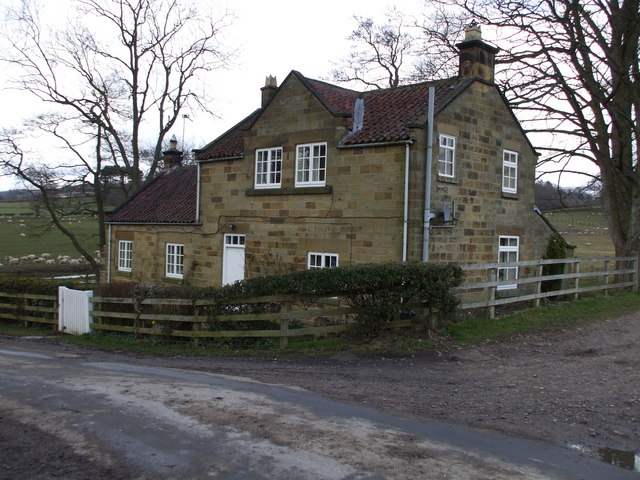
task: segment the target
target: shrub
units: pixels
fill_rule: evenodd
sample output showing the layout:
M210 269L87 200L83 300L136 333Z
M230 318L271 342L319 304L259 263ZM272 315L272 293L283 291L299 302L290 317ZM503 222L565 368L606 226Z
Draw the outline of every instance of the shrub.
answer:
M57 295L58 287L61 282L29 277L17 277L1 275L0 278L0 292L9 293L45 295Z
M355 309L358 333L377 334L391 322L399 318L400 314L413 304L426 303L444 313L452 312L459 303L453 292L453 287L460 285L462 278L462 271L458 266L427 264L418 262L400 263L369 264L327 269L312 269L283 275L262 277L243 280L216 290L211 289L204 296L219 299L222 310L234 299L283 294L302 295L317 298L339 295ZM259 313L258 311L274 311L278 304L248 304L241 306L234 302L233 307L237 313Z
M542 259L562 259L566 258L567 250L567 244L563 237L559 234L554 232L550 237L546 252ZM559 264L543 265L543 276L556 275L564 273L565 265L564 263L557 263ZM560 290L562 287L562 279L557 279L542 282L542 291L545 292Z
M452 289L462 283L462 271L458 266L427 264L419 262L400 263L369 264L327 269L314 269L285 274L246 279L220 288L209 287L114 284L104 286L101 291L102 296L126 296L139 300L147 298L170 298L205 299L213 302L204 310L211 320L208 327L212 329L269 329L278 328L277 323L260 321L250 322L215 322L215 316L229 314L254 314L280 311L280 304L266 299L263 303L243 302L244 299L282 295L305 296L311 303L321 298L340 296L355 310L357 334L375 335L404 313L415 309L416 304L425 304L447 314L456 308L458 301ZM183 309L188 310L191 306L175 306L177 312Z

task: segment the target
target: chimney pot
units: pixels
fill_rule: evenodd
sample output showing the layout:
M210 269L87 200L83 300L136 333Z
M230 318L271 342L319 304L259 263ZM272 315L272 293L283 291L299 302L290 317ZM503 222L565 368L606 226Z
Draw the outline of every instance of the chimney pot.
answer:
M481 26L474 21L470 24L466 26L465 31L465 42L475 40L482 40Z
M268 75L265 80L265 86L261 88L262 95L261 96L261 107L264 108L274 96L277 90L277 80L275 76Z
M459 78L478 78L486 81L492 83L494 82L494 74L495 56L500 50L482 41L481 28L477 23L473 22L465 28L465 40L455 46L459 49Z
M169 147L163 154L164 169L168 170L174 167L181 165L183 152L178 150L177 147L178 142L174 134L169 141Z

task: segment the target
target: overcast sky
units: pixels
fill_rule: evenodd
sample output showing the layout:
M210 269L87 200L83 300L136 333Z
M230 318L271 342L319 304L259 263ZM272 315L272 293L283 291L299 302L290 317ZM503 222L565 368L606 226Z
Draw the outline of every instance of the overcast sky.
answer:
M237 55L227 70L215 72L206 85L212 100L210 107L218 118L191 111L182 111L191 118L178 122L173 133L181 142L184 130L186 143L200 147L211 141L260 106L260 90L268 75L276 76L279 85L291 70L297 70L309 78L327 79L336 62L349 54L350 43L346 40L356 25L354 15L382 19L389 8L394 7L406 14L419 17L424 7L424 0L325 0L319 3L300 0L219 0L215 3L221 11L228 10L235 16L222 38L229 50L237 49ZM7 90L6 76L0 76L0 100L2 107L0 118L0 128L19 128L24 119L47 110L47 106L19 92ZM46 6L55 7L52 11L63 24L69 15L62 6L70 0L47 0ZM13 186L6 177L0 177L0 192ZM19 0L0 0L0 9L5 6ZM212 0L199 0L210 6ZM485 38L489 43L496 39Z
M300 0L217 0L221 10L227 9L235 15L223 38L229 49L237 49L238 54L227 71L216 71L208 88L212 99L211 109L220 118L214 118L188 111L189 120L179 122L173 134L181 141L184 127L186 141L202 147L260 106L260 89L264 84L266 75L276 75L279 84L291 70L297 70L309 78L327 78L338 59L349 53L349 43L346 39L356 25L354 15L381 18L391 5L416 15L423 4L423 0L404 0L393 2L386 0L324 0L320 3ZM0 101L3 106L0 118L0 127L18 128L24 119L41 111L46 111L46 106L18 92L7 90L5 77L0 77ZM0 191L11 186L6 178L0 177ZM67 0L54 0L48 5L63 5ZM0 7L4 7L14 0L0 0ZM58 10L63 19L66 12Z

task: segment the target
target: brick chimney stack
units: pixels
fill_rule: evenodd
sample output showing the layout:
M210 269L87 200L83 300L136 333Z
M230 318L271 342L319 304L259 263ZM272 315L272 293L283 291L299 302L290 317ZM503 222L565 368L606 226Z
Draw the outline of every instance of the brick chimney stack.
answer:
M473 22L465 28L465 40L455 46L459 49L459 78L466 78L475 77L486 81L492 83L494 82L495 62L495 55L499 52L498 48L489 45L482 40L481 28L477 23Z
M163 154L164 170L168 170L174 167L181 166L182 161L183 152L177 149L177 140L174 134L170 140L168 150L164 151Z
M261 88L262 95L261 98L261 107L264 108L274 96L277 90L277 80L275 76L268 75L265 80L265 86Z

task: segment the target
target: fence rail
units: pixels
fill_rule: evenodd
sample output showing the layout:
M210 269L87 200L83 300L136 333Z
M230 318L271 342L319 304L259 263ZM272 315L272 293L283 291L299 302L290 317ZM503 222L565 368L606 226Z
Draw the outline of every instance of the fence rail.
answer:
M539 306L542 299L570 294L576 299L585 293L603 291L607 294L615 289L631 289L637 292L639 284L639 265L638 256L627 257L578 258L533 260L510 263L498 263L471 265L461 267L468 277L472 271L482 272L489 280L472 282L461 285L457 290L462 298L461 309L489 308L489 317L495 318L495 307L518 302L533 301L535 306ZM543 275L544 266L563 265L565 270L563 274ZM499 280L499 274L502 269L515 269L518 273L517 278ZM561 281L561 287L544 291L542 287L554 281ZM473 294L473 290L482 292ZM611 265L616 265L612 270Z
M57 297L53 295L21 294L0 292L0 318L5 319L46 324L57 325L58 321L58 308Z
M317 337L345 331L353 321L356 312L338 296L322 299L290 295L279 295L227 301L222 311L215 311L217 304L212 300L93 297L88 300L94 308L89 308L90 329L150 335L161 335L191 338L195 342L204 338L279 338L281 347L286 347L289 338L303 336ZM460 309L488 308L489 314L493 319L496 307L516 302L531 302L537 306L544 298L569 295L576 299L587 293L602 291L606 294L617 289L639 290L638 257L606 257L600 258L522 261L515 263L497 263L462 266L467 281L456 290L462 301ZM6 319L58 325L58 297L51 295L0 293L0 319ZM395 322L390 327L431 327L436 317L427 304L402 306L416 311L416 317ZM545 275L544 267L563 264L565 272L561 274ZM500 280L500 269L516 269L518 277ZM562 283L559 288L548 288L553 281ZM269 306L258 311L260 304Z
M217 305L216 301L175 299L146 299L140 300L106 297L95 297L91 299L94 309L89 313L93 319L91 329L151 335L162 335L192 338L195 342L203 338L279 338L281 348L286 348L290 337L312 336L316 338L329 334L344 332L352 322L354 311L351 307L341 303L339 298L320 299L295 295L284 295L232 300L225 302L225 310L241 310L242 306L260 304L278 305L276 312L207 314L206 309ZM418 313L415 318L393 322L389 327L403 327L414 325L421 329L434 320L427 305L406 306L416 308ZM274 328L232 329L234 323L267 322L273 324ZM166 309L184 309L181 313L166 314ZM131 309L127 311L113 311L115 305Z

